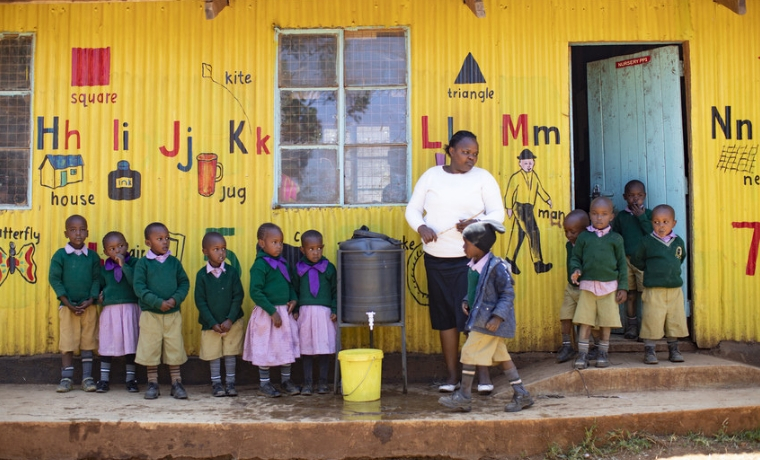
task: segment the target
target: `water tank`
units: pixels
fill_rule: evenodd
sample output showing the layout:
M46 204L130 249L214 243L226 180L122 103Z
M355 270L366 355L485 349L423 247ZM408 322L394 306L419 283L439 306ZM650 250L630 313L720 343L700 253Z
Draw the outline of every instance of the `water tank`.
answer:
M346 323L368 323L367 312L375 311L374 323L400 323L403 297L403 279L404 251L402 246L381 238L356 238L339 243L338 265L340 284L341 320Z

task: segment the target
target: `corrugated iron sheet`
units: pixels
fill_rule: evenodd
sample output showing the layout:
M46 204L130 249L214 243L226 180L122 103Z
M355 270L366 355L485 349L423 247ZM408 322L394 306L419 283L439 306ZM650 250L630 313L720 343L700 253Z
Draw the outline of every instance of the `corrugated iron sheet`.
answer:
M405 224L403 206L360 208L273 209L274 173L274 104L275 28L409 27L411 67L412 184L435 160L451 130L470 129L480 137L480 166L492 172L503 188L518 167L516 156L526 145L537 155L536 170L553 203L536 203L544 257L555 268L539 276L533 272L527 246L516 261L525 272L516 278L518 334L508 345L514 351L552 350L559 340L558 310L565 281L563 217L572 207L569 69L569 44L577 43L686 42L692 178L694 324L699 346L711 346L722 340L758 340L760 324L751 310L759 293L747 263L754 229L736 228L733 222L757 222L755 183L746 186L741 173L714 169L724 145L758 145L749 139L712 139L711 107L731 106L733 119L758 120L759 70L756 34L760 21L754 10L741 17L710 1L488 1L485 19L477 19L462 2L364 1L234 1L213 20L205 20L202 1L32 4L0 4L0 31L35 34L33 115L32 210L0 212L0 248L32 249L37 274L33 282L12 273L0 287L0 355L57 352L57 303L47 282L48 261L55 250L65 244L64 219L75 212L84 215L90 223L90 241L102 252L101 237L110 230L122 230L137 253L147 250L142 233L146 223L164 221L177 239L175 246L191 279L203 263L200 242L206 228L225 228L229 247L241 258L245 291L259 224L269 220L283 227L286 243L297 244L297 234L313 227L326 235L326 256L334 260L338 243L362 225L405 241L407 249L407 338L409 351L439 352L438 335L430 330L418 236ZM73 86L71 60L73 48L110 49L110 80L106 86ZM46 155L82 155L84 181L51 189L38 169ZM132 200L109 199L109 177L123 160L141 176L141 198ZM215 153L223 175L210 198L199 194L198 154ZM200 342L192 296L182 305L187 352L196 354ZM376 346L387 351L400 350L400 329L379 327L374 335ZM454 83L470 52L486 81L476 84ZM345 329L344 346L368 345L367 330ZM243 124L240 137L248 152L232 144L229 133ZM497 254L507 252L508 234L497 241ZM244 310L249 314L253 303L247 297Z

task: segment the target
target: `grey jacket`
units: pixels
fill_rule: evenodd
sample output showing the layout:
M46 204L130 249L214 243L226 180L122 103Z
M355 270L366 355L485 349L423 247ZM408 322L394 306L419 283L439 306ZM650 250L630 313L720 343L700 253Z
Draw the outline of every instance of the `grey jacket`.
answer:
M484 268L479 279L474 300L474 305L469 308L469 315L465 327L465 331L475 331L485 334L508 338L515 337L516 324L514 308L514 297L513 280L504 260L490 253L487 255L490 259ZM484 327L493 314L503 319L503 321L495 332L489 331ZM462 302L467 305L467 296Z

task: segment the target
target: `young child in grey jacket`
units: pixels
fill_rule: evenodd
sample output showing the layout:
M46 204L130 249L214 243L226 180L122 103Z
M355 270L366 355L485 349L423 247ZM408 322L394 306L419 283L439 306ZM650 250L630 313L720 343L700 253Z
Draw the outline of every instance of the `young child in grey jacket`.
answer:
M477 366L489 366L498 364L514 389L513 399L504 409L508 412L516 412L531 406L534 402L529 393L524 387L514 364L507 350L505 339L514 337L516 326L514 307L514 293L512 276L504 260L489 252L496 239L496 232L504 233L505 229L501 223L489 221L482 221L470 225L463 230L465 255L470 258L468 277L468 291L461 307L468 316L465 327L468 336L462 350L460 360L463 366L461 388L452 394L439 399L440 404L449 408L467 412L471 410L471 396L472 386Z

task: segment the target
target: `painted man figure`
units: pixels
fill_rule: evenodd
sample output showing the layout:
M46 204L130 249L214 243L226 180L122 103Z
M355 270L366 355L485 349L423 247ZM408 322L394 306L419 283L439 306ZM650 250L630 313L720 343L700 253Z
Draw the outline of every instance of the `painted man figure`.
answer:
M504 200L508 218L515 218L508 243L506 260L510 263L514 274L519 274L520 270L515 263L521 246L526 236L527 236L535 272L540 273L548 272L552 267L552 263L544 263L541 249L539 228L536 221L534 208L538 196L552 208L551 198L541 184L540 180L533 169L536 157L529 149L524 149L517 158L519 160L520 170L514 173L509 180ZM512 236L516 224L518 226L518 234L515 245Z

